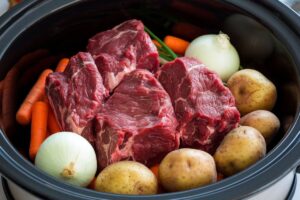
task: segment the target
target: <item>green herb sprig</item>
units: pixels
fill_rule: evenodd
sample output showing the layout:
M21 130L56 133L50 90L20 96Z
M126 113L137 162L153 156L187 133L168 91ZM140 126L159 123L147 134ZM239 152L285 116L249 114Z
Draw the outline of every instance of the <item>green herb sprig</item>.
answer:
M156 40L161 46L162 47L157 47L158 51L160 57L168 61L171 61L177 58L177 56L170 48L151 31L145 26L144 28L145 32L147 32L150 36L151 38Z

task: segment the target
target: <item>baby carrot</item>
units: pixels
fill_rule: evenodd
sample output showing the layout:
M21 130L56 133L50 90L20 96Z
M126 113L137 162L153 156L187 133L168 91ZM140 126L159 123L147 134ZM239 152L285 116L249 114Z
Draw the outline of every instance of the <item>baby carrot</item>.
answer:
M164 39L165 44L176 53L180 54L184 54L187 47L188 47L189 43L188 41L178 38L173 36L167 35Z
M48 104L42 101L38 101L33 104L32 109L31 131L30 145L29 150L29 154L31 159L34 160L35 157L38 150L40 146L47 136L47 127L48 109Z
M16 118L17 122L23 125L26 125L30 123L31 117L31 112L33 103L34 103L37 101L42 100L45 94L45 82L48 75L53 72L51 69L45 69L40 76L37 81L28 94L23 102L16 115Z
M68 58L64 58L60 60L55 70L55 72L64 72L64 71L68 64L69 63L69 59Z
M49 104L48 105L49 109L48 116L47 127L48 125L48 131L51 133L49 134L53 134L61 131L61 129L54 114L52 109L51 108Z

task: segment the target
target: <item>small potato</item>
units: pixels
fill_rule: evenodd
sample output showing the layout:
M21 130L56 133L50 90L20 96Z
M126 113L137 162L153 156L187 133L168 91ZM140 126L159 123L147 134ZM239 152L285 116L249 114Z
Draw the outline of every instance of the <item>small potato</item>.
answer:
M141 195L145 195L156 194L158 186L157 180L155 176L151 171L151 170L142 164L134 161L121 161L112 164L103 169L100 173L96 179L95 188L97 191L121 194Z
M171 191L179 191L186 190L210 184L217 181L217 174L215 164L213 159L211 155L203 151L199 150L186 148L182 148L171 152L163 159L159 167L159 180L162 185L166 190Z
M245 169L253 164L265 156L266 152L266 145L265 141L263 137L259 132L259 131L254 128L247 126L241 126L234 129L227 134L215 152L214 157L218 171L226 176L232 175Z
M275 85L261 73L255 70L251 69L243 69L233 74L229 79L227 83L228 87L232 93L235 98L237 107L241 114L244 115L250 112L257 110L271 110L274 106L276 102L277 96L277 91Z
M269 143L274 136L278 131L280 127L280 122L276 115L275 116L272 112L265 110L257 110L247 114L241 118L240 123L241 125L250 126L256 129L262 134L265 139L267 144Z

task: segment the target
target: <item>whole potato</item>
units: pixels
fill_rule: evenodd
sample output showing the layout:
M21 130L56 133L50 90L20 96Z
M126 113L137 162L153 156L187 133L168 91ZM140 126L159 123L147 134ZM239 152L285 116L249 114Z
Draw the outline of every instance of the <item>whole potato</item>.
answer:
M229 79L227 83L228 87L232 93L235 98L237 107L241 114L244 115L250 112L257 110L270 110L274 107L277 97L277 91L275 85L261 73L255 70L251 69L243 69L233 74Z
M274 136L278 131L280 127L280 122L276 115L269 111L265 110L257 110L247 114L241 118L240 123L241 125L250 126L256 129L262 134L265 139L267 144L269 143Z
M245 169L259 160L266 155L266 144L264 139L260 132L254 128L247 126L241 126L234 129L227 134L224 138L220 145L215 152L214 157L218 171L226 176L232 175Z
M206 185L215 182L217 179L217 174L215 164L212 156L204 151L193 149L186 148L182 148L171 152L165 156L161 163L159 167L159 180L164 189L171 191L179 191L186 190Z
M151 170L142 164L134 161L121 161L112 164L103 169L100 173L96 179L95 188L97 191L114 193L119 194L145 195L156 194L158 186L157 180L155 176L151 171Z

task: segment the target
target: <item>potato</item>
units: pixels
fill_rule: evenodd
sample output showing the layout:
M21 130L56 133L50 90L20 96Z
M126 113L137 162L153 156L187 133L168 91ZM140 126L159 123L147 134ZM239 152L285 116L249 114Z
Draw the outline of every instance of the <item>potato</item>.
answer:
M228 87L232 93L235 98L237 107L241 114L244 115L250 112L257 110L270 110L274 107L277 97L277 93L275 85L268 79L264 75L257 71L252 69L243 69L233 74L229 79L227 83Z
M151 170L142 164L134 161L121 161L112 164L108 166L100 172L96 179L95 188L97 191L114 193L119 194L144 195L156 194L158 186L157 180L155 176L151 171Z
M215 182L217 179L217 174L215 164L213 159L211 155L203 151L199 150L186 148L182 148L171 152L163 159L159 167L159 180L164 189L171 191L179 191L186 190L206 185Z
M245 169L253 164L265 156L266 152L266 144L264 139L260 132L254 128L247 126L241 126L234 129L227 134L215 152L214 157L218 171L226 176L232 175Z
M257 110L247 114L241 118L240 123L241 125L250 126L256 129L262 134L265 139L267 144L269 143L274 136L278 131L280 127L280 122L276 115L275 116L272 112L265 110Z

